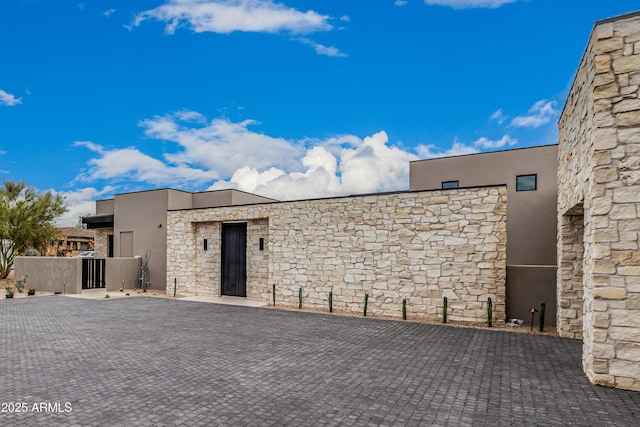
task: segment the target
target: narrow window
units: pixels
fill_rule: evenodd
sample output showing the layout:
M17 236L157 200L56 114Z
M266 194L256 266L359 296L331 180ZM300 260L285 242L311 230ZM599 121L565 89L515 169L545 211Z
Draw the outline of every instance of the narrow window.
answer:
M520 175L516 177L516 191L532 191L537 190L537 174L532 174L530 175Z
M203 247L205 251L208 250L208 239L204 239L204 242Z
M442 182L442 189L455 189L459 187L459 181L455 180L457 181L448 181Z

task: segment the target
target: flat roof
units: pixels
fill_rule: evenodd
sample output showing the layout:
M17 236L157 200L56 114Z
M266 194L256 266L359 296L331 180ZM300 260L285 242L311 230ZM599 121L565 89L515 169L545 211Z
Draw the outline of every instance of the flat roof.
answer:
M271 201L257 202L238 205L230 205L210 207L175 209L169 209L168 212L185 211L203 209L213 209L234 207L232 208L268 204L291 203L310 201L317 201L335 199L340 199L360 197L377 196L392 195L407 194L424 192L443 191L449 191L475 189L499 187L507 187L507 183L502 183L500 184L480 185L474 186L460 187L452 189L444 189L440 188L415 190L402 190L382 192L346 195L342 196L331 196L315 198L311 198L288 200L283 201L277 200Z

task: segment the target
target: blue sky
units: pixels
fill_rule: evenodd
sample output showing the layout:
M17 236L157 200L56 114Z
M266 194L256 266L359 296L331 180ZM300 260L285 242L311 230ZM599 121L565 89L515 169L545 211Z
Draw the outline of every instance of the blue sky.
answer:
M4 0L0 2L0 178L26 181L41 190L51 189L64 195L71 209L62 222L69 225L94 209L93 201L124 192L164 187L196 191L231 187L283 199L408 189L409 161L414 159L556 143L556 122L595 21L638 9L637 0L370 0L95 0Z

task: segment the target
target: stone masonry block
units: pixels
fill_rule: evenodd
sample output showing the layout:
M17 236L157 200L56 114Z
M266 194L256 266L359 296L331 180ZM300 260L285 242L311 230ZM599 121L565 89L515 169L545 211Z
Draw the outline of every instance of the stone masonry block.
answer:
M596 288L594 291L594 297L597 298L613 300L621 300L626 298L627 291L623 288L606 287L602 288Z
M640 70L640 55L633 55L631 56L621 56L614 58L613 63L613 69L616 74L628 73Z
M640 126L640 111L627 111L629 112L624 112L616 114L616 124L621 127L625 127Z

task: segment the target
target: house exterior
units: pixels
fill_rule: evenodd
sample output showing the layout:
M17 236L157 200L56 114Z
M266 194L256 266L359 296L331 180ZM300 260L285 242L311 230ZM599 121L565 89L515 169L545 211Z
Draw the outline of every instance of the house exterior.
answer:
M640 64L640 11L595 23L559 121L558 220L558 331L561 336L583 340L583 367L588 377L597 384L640 391Z
M167 252L167 211L175 209L186 209L203 207L228 206L242 205L247 203L268 202L272 199L235 190L225 190L193 193L171 189L159 189L155 190L118 194L112 199L100 200L96 202L96 215L82 218L88 229L95 231L95 258L118 258L143 257L149 250L150 289L164 290L166 286Z
M194 194L168 189L118 195L113 199L96 202L97 215L83 220L96 232L96 251L99 256L136 256L151 248L152 288L188 295L229 295L266 300L276 297L276 304L297 306L301 294L305 307L326 308L330 291L337 310L360 311L368 294L371 313L399 317L402 303L413 318L437 318L443 315L442 299L447 298L449 318L469 322L485 321L489 298L493 300L495 321L502 322L507 316L527 319L528 309L546 301L548 313L555 316L559 336L583 340L583 369L593 383L640 391L640 11L595 23L559 121L559 145L411 162L410 191L346 197L282 202L232 190Z
M363 312L366 294L369 313L401 318L404 301L408 318L438 319L442 317L444 297L448 299L447 313L450 320L470 322L487 322L489 298L493 305L493 322L505 322L506 228L507 191L504 185L455 189L374 194L322 199L261 203L242 206L206 207L169 211L167 219L167 293L173 293L174 284L179 295L239 296L271 302L275 286L277 305L297 307L302 296L304 307L327 310L330 291L335 311Z
M77 255L85 251L90 251L94 250L94 231L75 227L66 227L62 228L59 228L59 238L51 242L44 250L44 256L48 256L69 257Z
M557 195L558 145L544 146L491 152L415 161L410 163L410 189L414 191L438 188L455 188L459 186L506 184L509 202L507 212L507 251L506 314L508 318L517 318L529 323L531 318L530 309L540 310L540 305L544 302L546 307L545 324L555 325L556 309L556 241L557 217L556 213Z

